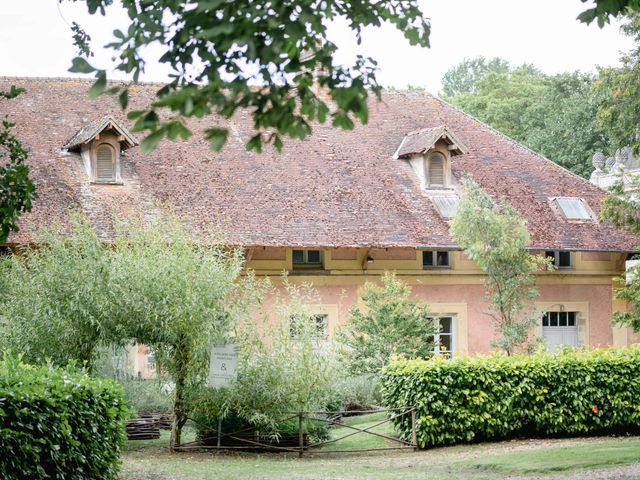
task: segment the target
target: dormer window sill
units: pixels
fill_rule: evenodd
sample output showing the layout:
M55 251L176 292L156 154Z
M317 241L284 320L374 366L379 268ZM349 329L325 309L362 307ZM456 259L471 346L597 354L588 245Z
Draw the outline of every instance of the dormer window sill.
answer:
M93 181L89 183L92 185L124 185L124 182L120 181Z

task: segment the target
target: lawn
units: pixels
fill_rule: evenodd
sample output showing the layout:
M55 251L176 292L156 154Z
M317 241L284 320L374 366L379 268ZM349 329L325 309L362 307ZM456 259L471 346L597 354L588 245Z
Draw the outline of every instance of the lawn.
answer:
M147 480L262 479L310 479L337 480L360 479L382 480L391 479L424 480L445 478L488 479L554 475L560 478L579 478L592 475L595 469L601 474L596 478L640 478L640 438L589 438L554 440L519 440L441 448L414 452L410 449L359 453L306 453L301 459L295 454L269 454L192 452L171 454L167 449L168 433L164 431L160 440L128 442L123 461L122 480ZM392 446L392 442L379 437L358 434L330 445L331 450L343 450L376 448ZM382 413L358 417L351 417L345 420L346 424L361 428L373 425L383 418ZM344 426L333 430L332 439L354 431ZM394 434L390 424L384 424L373 430L386 435Z

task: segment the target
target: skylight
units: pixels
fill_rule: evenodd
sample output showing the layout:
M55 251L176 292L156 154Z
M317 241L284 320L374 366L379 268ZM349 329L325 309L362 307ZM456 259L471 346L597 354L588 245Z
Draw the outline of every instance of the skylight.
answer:
M569 220L591 220L592 216L589 212L585 203L581 198L573 197L556 197L555 200L566 218Z
M433 195L432 200L438 212L442 218L447 219L452 218L456 211L458 203L458 197L455 195L439 195L434 197Z

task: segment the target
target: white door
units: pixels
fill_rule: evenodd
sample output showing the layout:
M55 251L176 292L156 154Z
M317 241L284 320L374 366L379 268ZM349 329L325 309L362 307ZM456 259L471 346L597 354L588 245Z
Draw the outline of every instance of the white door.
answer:
M555 352L561 346L577 347L578 343L577 312L546 312L543 316L543 334L548 352Z

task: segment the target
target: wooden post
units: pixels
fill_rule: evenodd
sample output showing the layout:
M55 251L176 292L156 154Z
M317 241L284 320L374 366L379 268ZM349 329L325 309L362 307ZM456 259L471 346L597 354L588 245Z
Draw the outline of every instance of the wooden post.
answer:
M414 445L414 450L418 449L417 441L416 422L416 411L415 407L412 407L411 410L412 432L412 442Z
M304 444L303 423L303 415L301 412L298 414L299 426L299 457L303 457L304 448Z
M222 431L221 433L222 425L222 419L220 415L218 415L217 437L217 447L220 448L221 446L221 439Z

